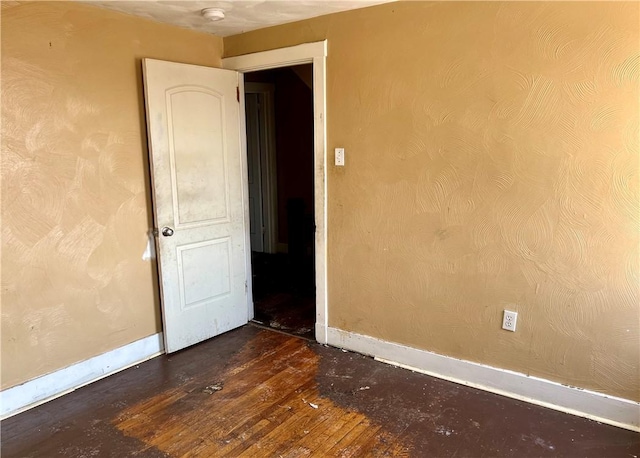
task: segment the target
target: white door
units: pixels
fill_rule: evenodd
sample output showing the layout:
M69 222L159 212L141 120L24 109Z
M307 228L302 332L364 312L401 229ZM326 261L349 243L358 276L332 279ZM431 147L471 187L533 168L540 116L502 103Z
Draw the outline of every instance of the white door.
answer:
M251 93L245 93L245 100L246 125L247 137L247 153L249 196L250 228L251 250L257 252L264 252L264 243L265 229L262 184L261 141L259 104L259 94Z
M155 226L158 231L157 238L165 344L165 351L173 352L242 325L248 322L245 221L243 187L243 168L240 144L240 107L237 99L239 76L238 72L148 59L144 59L143 66L152 180Z

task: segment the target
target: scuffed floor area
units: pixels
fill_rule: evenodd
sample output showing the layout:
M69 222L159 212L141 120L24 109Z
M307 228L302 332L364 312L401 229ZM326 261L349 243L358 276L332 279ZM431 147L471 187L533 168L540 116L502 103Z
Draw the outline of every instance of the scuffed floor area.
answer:
M63 397L1 422L2 457L170 456L235 457L367 456L468 457L495 456L530 457L556 456L571 457L628 457L640 455L640 435L634 433L379 363L370 358L249 325L175 354L162 356L92 384Z

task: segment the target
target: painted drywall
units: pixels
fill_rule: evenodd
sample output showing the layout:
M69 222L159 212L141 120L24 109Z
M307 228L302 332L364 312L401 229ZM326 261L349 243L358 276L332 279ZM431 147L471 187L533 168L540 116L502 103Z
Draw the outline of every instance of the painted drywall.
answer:
M328 39L326 114L329 158L334 147L346 148L346 167L328 169L328 231L329 325L345 330L635 400L640 400L640 318L638 145L640 64L639 3L610 2L402 2L337 14L225 38L225 57ZM517 333L500 330L502 309L519 311Z
M156 261L143 258L152 224L140 58L146 57L220 67L222 39L74 2L3 2L2 23L2 346L1 361L3 389L154 334L161 330Z

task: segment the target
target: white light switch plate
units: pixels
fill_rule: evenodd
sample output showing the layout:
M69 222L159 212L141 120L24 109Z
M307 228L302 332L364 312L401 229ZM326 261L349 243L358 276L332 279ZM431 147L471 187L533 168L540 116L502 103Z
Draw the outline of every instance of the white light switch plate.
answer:
M345 164L345 155L344 148L335 148L335 165L338 166L344 166Z

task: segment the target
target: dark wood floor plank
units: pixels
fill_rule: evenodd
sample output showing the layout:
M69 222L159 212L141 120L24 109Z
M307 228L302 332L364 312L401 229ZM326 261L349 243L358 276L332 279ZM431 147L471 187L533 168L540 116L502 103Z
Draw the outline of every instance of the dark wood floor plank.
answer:
M367 429L372 428L379 429L370 423L368 419L363 418L363 420L357 424L339 439L327 452L327 456L333 456L337 457L348 456L352 456L350 449L357 447L357 440Z
M325 421L316 425L309 433L298 442L300 446L310 450L320 450L322 447L333 446L332 439L338 431L348 428L349 423L357 424L360 420L361 414L350 412L342 412L338 409L331 409L330 413L327 417Z
M300 392L295 392L288 399L287 405L291 405L296 412L296 415L291 416L276 426L259 441L253 443L240 454L238 456L273 456L281 443L286 442L291 436L299 434L299 431L305 428L308 423L313 420L315 412L310 412L314 409L303 403L302 399L310 398L314 400L314 392L317 396L317 390L313 387Z
M239 436L237 440L221 450L221 456L235 457L240 455L255 444L263 444L268 436L277 428L284 424L290 424L291 419L297 418L299 410L288 405L291 400L290 396L283 400L284 407L279 409L278 411L274 411L275 415L269 415L268 411L265 416L269 423L264 427L256 428L252 428L244 434ZM310 382L301 390L296 390L298 395L304 396L309 395L316 390Z
M298 339L273 332L269 333L269 339L264 339L255 343L254 358L249 354L243 355L243 358L252 358L229 369L228 376L235 376L245 371L250 370L259 365L264 365L264 362L272 360L276 354L284 352L294 351L300 349L300 343ZM270 347L276 343L276 346ZM268 350L260 350L264 348Z
M281 396L271 399L264 399L263 404L242 411L245 415L223 417L217 421L216 430L213 435L221 446L217 452L221 457L225 454L232 456L237 455L254 441L258 440L285 419L294 415L286 409L279 406L283 403L286 403L291 394L289 391L285 396ZM309 382L306 389L313 390Z

